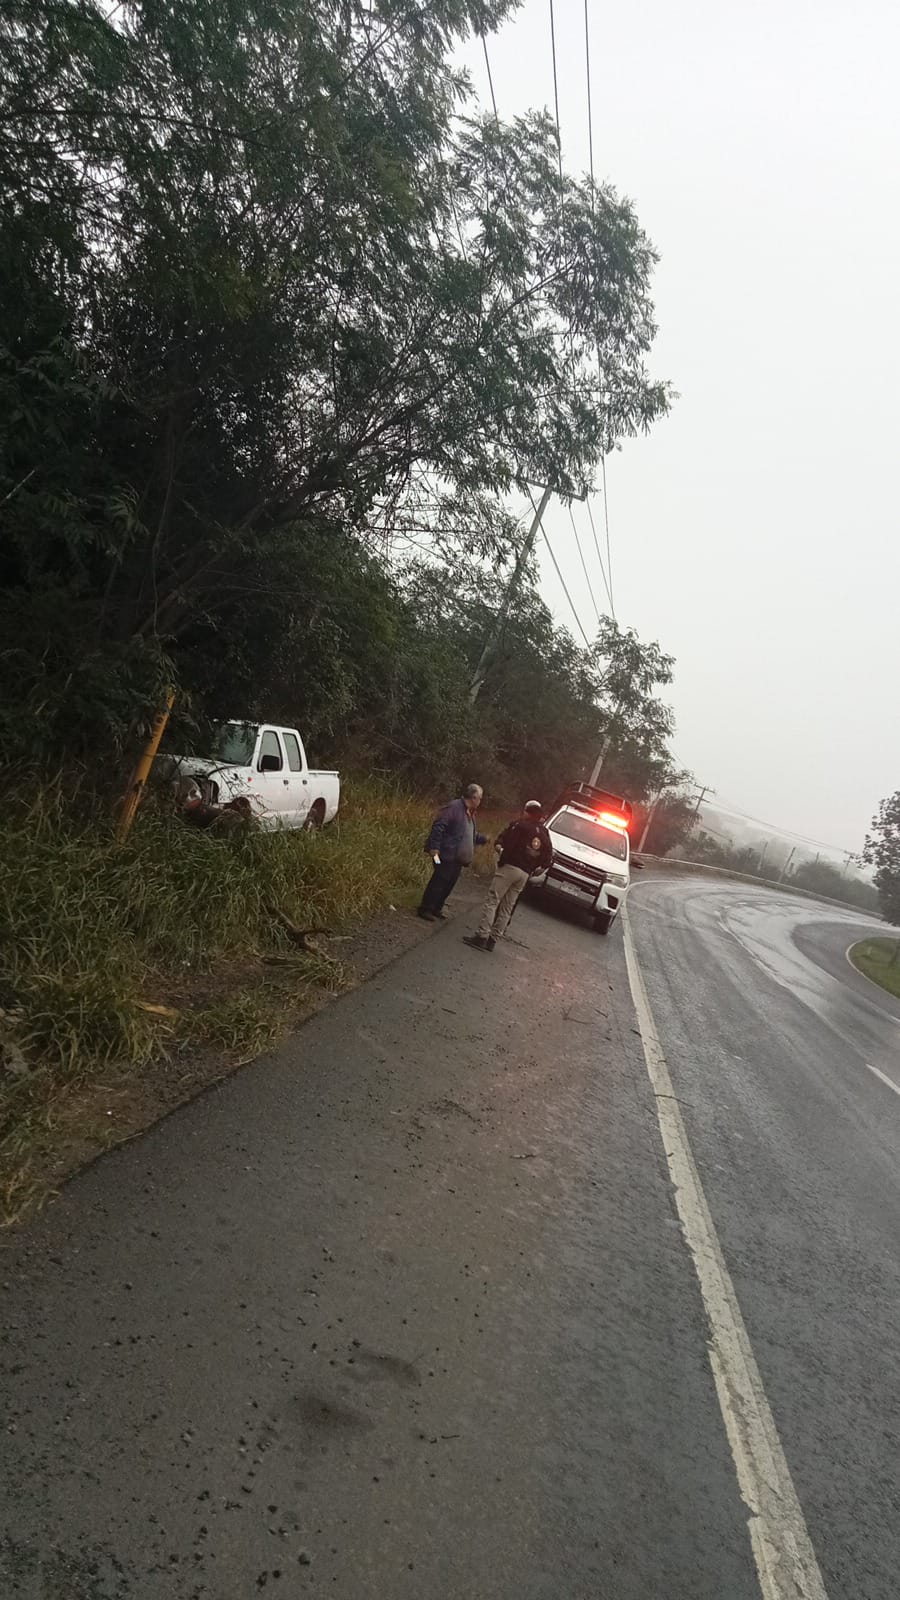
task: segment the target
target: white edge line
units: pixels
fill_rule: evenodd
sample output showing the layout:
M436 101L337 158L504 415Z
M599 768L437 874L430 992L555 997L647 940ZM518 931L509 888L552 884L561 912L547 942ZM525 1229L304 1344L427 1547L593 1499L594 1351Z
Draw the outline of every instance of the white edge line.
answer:
M900 1086L880 1069L866 1062L867 1069L871 1072L898 1095L900 1095Z
M741 1495L750 1512L748 1528L761 1591L766 1600L828 1600L825 1587L710 1212L654 1021L636 954L627 905L623 909L626 965L677 1210L695 1267L709 1327L709 1355L720 1408L735 1465Z
M885 988L856 965L851 958L851 952L859 943L866 942L862 939L852 941L845 951L845 958L854 973L860 977L881 995L890 994ZM900 1018L885 1010L882 1005L876 1008L880 1016L885 1017L896 1026L900 1026Z

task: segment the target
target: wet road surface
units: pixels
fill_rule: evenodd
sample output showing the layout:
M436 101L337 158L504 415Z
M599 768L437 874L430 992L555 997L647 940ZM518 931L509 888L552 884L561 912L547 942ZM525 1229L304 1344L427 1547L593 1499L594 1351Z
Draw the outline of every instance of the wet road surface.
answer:
M734 883L664 879L643 883L633 898L632 921L641 967L708 1202L830 1600L894 1600L898 1593L900 1454L900 1096L870 1070L874 1066L900 1088L900 1005L850 968L844 953L854 940L885 930L855 914Z
M457 921L309 1023L295 1039L88 1171L44 1216L0 1247L4 1411L0 1595L35 1600L227 1600L329 1593L343 1600L639 1600L740 1600L760 1594L742 1502L707 1355L707 1320L675 1207L623 959L621 929L604 941L571 917L525 906L512 924L513 942L490 958L465 948ZM899 1078L897 1018L833 954L858 921L763 891L649 878L632 895L632 925L642 971L714 1219L830 1598L894 1596L900 1387L894 1335L900 1304L900 1099L868 1067Z

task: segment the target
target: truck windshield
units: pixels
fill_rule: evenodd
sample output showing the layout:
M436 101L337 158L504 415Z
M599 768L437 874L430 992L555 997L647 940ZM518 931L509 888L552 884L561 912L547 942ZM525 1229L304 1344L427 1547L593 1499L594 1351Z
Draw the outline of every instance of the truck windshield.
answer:
M231 722L219 726L215 731L211 741L209 753L210 757L223 763L238 766L250 766L256 743L258 729L256 725L236 722Z
M575 840L581 844L602 851L616 859L623 860L627 859L627 835L622 831L608 827L588 815L566 811L558 814L548 825L551 833Z

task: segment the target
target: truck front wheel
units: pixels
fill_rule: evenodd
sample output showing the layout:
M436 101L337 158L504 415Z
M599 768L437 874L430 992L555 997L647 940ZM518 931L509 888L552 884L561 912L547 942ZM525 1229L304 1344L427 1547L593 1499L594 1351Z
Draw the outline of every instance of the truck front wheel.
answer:
M607 935L611 925L612 917L609 911L595 913L593 921L594 931L602 935Z

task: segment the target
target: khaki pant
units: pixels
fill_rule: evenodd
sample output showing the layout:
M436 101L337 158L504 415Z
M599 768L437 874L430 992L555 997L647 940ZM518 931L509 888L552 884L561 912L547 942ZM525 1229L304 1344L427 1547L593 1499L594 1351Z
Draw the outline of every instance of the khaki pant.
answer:
M505 932L517 901L528 880L529 874L511 863L497 868L485 901L477 937L500 939Z

